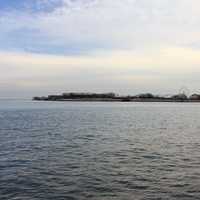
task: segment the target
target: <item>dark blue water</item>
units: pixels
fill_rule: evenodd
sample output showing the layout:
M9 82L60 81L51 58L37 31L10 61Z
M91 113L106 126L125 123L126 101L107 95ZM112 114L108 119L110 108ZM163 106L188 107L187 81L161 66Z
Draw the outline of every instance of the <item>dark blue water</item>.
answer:
M0 200L7 200L84 200L88 199L97 200L108 200L112 199L119 200L149 200L153 199L170 200L176 199L185 200L200 199L200 104L158 103L109 103L47 102L11 101L0 101Z

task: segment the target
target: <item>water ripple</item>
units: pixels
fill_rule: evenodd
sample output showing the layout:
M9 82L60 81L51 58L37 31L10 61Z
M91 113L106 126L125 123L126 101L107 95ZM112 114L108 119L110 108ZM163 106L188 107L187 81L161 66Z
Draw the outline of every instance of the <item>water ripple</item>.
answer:
M200 198L200 174L199 170L200 158L200 137L199 133L200 115L200 107L192 104L186 104L183 108L182 104L156 104L96 103L75 103L71 102L58 104L46 102L45 106L38 104L31 107L20 105L21 110L16 108L0 110L0 199L19 200L62 200L66 199L83 200L89 199L96 200L122 199L127 200L135 199L140 200L169 200L195 200Z

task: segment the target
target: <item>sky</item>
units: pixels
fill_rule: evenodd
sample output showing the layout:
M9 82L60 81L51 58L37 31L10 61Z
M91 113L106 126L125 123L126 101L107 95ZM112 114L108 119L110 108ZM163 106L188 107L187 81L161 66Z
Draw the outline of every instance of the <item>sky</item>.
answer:
M67 92L115 92L121 94L135 94L149 92L156 94L171 94L178 93L181 87L187 87L191 93L200 93L200 1L194 0L97 0L0 0L0 98L29 98L37 96Z

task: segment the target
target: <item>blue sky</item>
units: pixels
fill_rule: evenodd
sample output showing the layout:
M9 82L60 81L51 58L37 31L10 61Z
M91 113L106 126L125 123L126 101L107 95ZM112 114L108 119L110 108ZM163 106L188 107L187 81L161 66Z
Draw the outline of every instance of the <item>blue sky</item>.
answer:
M99 41L95 39L90 40L90 39L80 41L79 36L75 36L74 38L68 38L64 36L66 30L62 30L65 26L64 19L62 19L62 14L58 15L57 11L62 10L70 12L70 16L72 12L77 12L77 9L81 9L80 6L84 7L94 1L86 0L81 1L69 0L68 1L62 0L20 0L6 1L0 0L0 5L2 16L9 24L5 24L9 30L4 32L0 33L0 47L5 50L11 50L26 51L36 53L60 54L75 55L80 54L84 54L97 49L111 48L110 44L106 42ZM61 20L58 29L62 28L60 30L56 30L57 33L55 37L51 37L51 33L43 29L42 25L36 23L52 16ZM89 34L84 32L89 32L90 27L86 27L82 34ZM52 24L52 28L50 23L48 28L54 29L57 24ZM80 35L82 30L78 30L74 30L74 32L79 31ZM59 31L64 31L60 37ZM72 27L66 27L66 29L70 29ZM73 22L73 18L69 25ZM46 22L48 24L48 18Z
M134 94L139 92L168 93L176 93L184 84L193 92L200 92L198 79L200 59L199 53L200 41L200 3L195 0L117 0L11 0L0 0L0 97L15 97L20 96L29 97L37 95L69 91L95 91L99 92L110 91L127 94Z
M1 11L12 10L25 11L28 9L29 11L36 12L42 12L47 11L45 12L50 12L57 8L57 7L62 6L63 2L62 0L57 0L47 1L29 0L0 0L0 5Z

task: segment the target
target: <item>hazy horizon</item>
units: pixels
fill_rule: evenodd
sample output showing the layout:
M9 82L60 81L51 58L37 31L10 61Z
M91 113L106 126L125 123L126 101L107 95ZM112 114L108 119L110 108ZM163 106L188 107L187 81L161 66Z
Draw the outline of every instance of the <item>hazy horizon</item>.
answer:
M65 92L113 92L121 94L135 94L149 92L156 94L176 94L182 86L186 86L192 93L200 93L199 83L200 45L199 35L200 31L200 2L193 0L189 1L185 0L150 0L100 0L18 0L6 1L0 0L0 67L1 71L0 78L0 98L30 98L37 95L59 94Z

